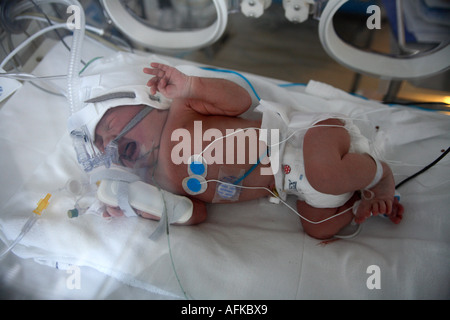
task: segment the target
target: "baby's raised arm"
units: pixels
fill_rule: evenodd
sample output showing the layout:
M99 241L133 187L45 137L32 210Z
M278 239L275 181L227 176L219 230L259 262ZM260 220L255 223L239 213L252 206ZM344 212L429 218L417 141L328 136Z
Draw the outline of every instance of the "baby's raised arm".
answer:
M153 95L158 91L166 97L170 99L180 98L184 98L188 97L190 93L191 77L187 76L173 67L158 63L151 63L151 68L144 68L144 73L149 74L154 76L148 81L147 86L149 86Z
M147 84L151 89L151 93L154 94L158 91L168 98L173 99L181 98L187 100L190 107L200 113L207 115L218 115L237 116L245 112L250 108L252 101L250 96L245 89L233 82L223 79L187 76L173 67L157 63L152 63L150 68L145 68L144 72L154 76L149 80Z

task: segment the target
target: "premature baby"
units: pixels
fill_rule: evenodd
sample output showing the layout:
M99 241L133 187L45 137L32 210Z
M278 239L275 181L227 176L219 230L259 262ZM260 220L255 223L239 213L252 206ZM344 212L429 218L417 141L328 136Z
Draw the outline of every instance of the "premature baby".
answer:
M199 224L207 218L205 203L217 202L217 181L225 176L246 177L238 182L243 188L239 190L239 197L234 201L246 201L273 195L270 191L275 189L276 182L273 174L267 174L268 170L254 170L255 162L249 149L256 149L257 165L262 169L271 167L266 146L259 139L261 121L239 117L251 107L252 101L247 91L233 82L223 79L187 76L175 68L160 63L152 63L150 68L145 68L144 72L152 76L147 84L153 94L159 93L172 100L172 106L166 110L154 109L118 141L120 160L127 167L143 166L147 168L147 181L151 183L156 181L160 187L172 193L189 197L194 204L192 218L184 224ZM300 179L304 178L311 193L316 193L331 198L331 207L318 206L300 196L297 202L297 210L305 219L301 219L303 228L308 235L318 239L330 239L343 228L354 220L358 225L373 215L385 214L395 223L400 223L404 209L394 197L395 186L392 172L388 165L377 160L367 153L351 152L351 138L345 121L336 117L325 117L315 122L304 134L300 152L296 153L301 160L303 170ZM145 106L121 106L109 109L98 123L95 130L95 144L102 151ZM208 167L204 178L208 185L197 194L188 192L183 182L187 176L189 159L195 154L201 154ZM257 147L248 143L225 148L225 143L219 143L218 136L225 137L231 132L242 132L242 128L253 128L256 135ZM121 209L108 207L107 211L110 216L121 216ZM190 138L182 142L189 147L180 149L182 135L177 133L190 133ZM288 190L288 176L291 172L290 166L284 166L286 185ZM143 218L156 219L151 213L138 212ZM348 210L358 201L357 211ZM338 215L322 223L313 223ZM296 192L302 194L301 187L296 188ZM201 130L200 135L196 135L196 131Z

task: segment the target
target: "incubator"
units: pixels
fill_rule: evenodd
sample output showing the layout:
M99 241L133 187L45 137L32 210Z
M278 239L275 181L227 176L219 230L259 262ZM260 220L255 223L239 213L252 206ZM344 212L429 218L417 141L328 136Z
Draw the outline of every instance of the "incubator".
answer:
M162 219L151 239L157 244L163 231L168 232L168 224L188 222L192 215L193 203L189 198L168 193L157 186L143 182L139 172L123 169L116 141L111 142L102 153L94 146L95 124L109 108L122 104L148 106L123 131L122 136L154 109L167 110L172 102L160 94L150 95L145 87L147 77L138 78L136 83L129 83L129 74L140 74L141 65L148 62L148 55L117 53L106 56L100 55L84 62L81 56L84 43L91 40L84 33L102 35L107 33L101 28L86 25L85 13L82 9L74 24L54 20L13 51L2 61L0 78L8 80L8 86L1 86L0 99L22 87L20 81L49 85L53 97L67 98L68 109L65 126L69 134L76 159L83 173L89 177L89 192L95 190L94 195L101 203L93 202L89 208L74 201L74 209L67 212L74 223L86 211L100 215L104 204L122 209L126 217L136 217L136 210L150 213ZM393 79L413 77L434 74L448 67L449 46L443 43L433 50L431 55L419 55L403 60L387 56L382 69L374 57L343 44L334 30L331 18L346 1L246 0L239 1L227 0L204 1L200 0L147 1L101 0L101 5L111 23L140 49L171 53L204 48L216 43L226 32L229 15L238 12L255 19L265 14L276 3L282 6L287 20L294 23L301 23L313 16L318 19L322 14L319 26L319 35L326 51L344 66L363 72ZM39 76L8 68L8 63L35 38L58 29L73 31L69 63L60 75ZM313 90L314 82L307 87L313 94L287 89L278 82L242 74L235 71L194 67L195 71L202 75L227 77L245 86L259 103L261 94L280 98L285 103L291 103L300 96L314 106L319 101L328 107L344 100L363 104L332 90ZM224 199L238 199L242 181L250 172L239 172L233 180L207 181L208 163L200 153L190 158L182 185L187 194L195 196L206 192L209 182L218 182L217 195ZM17 236L2 253L1 259L28 235L33 236L32 228L53 202L58 206L58 193L51 192L38 202L32 216L22 224ZM22 13L37 6L57 5L83 7L77 0L35 0L34 2L22 1L15 5L8 3L10 17L22 15L17 21L27 21ZM112 276L165 297L186 298L186 293L176 294L156 288L152 284L161 285L159 279L152 279L143 284L127 275L141 272L130 271L128 266L120 273L110 272ZM273 217L273 209L263 204L261 211L264 217L260 223L263 229L268 229L279 219L291 227L285 246L295 252L297 245L293 230L296 222L285 216ZM197 238L188 231L181 231L184 237L195 238L193 243L207 243L213 252L207 260L213 265L217 248L228 242L229 238L217 240L222 236ZM83 179L68 179L63 189L76 200L88 192ZM283 246L275 247L276 239L285 231L282 226L280 233L274 232L265 243L274 257L284 250ZM108 235L117 234L119 239L114 244L128 244L133 235L122 236L120 227L111 221ZM358 113L359 106L351 110L356 114L383 114L385 110L366 103L370 106ZM281 268L287 273L299 269L298 257L294 257ZM278 206L301 215L275 192L271 202L283 202L286 206ZM436 119L438 126L430 125L430 135L449 125L447 121ZM239 234L243 242L259 239L257 233ZM249 227L259 218L251 211L248 215ZM248 255L252 262L260 262L260 258L246 252L235 256ZM185 257L199 256L193 247L188 249ZM189 263L177 270L195 269L196 263ZM66 81L63 88L51 85L51 81ZM127 48L126 40L115 43L115 48ZM118 253L111 261L123 263L122 253ZM165 252L160 256L170 255L171 265L176 270L169 244L169 253ZM149 237L148 229L142 227L137 234ZM134 257L145 252L145 247L135 244L138 249ZM82 226L92 234L97 231L89 228L90 223ZM79 251L81 257L87 252L88 244ZM100 263L94 266L102 271L108 269ZM290 280L282 279L282 286L289 286ZM48 23L44 17L35 17L29 19L41 19L41 23ZM258 271L258 279L263 273L266 279L270 278L267 273ZM92 216L82 221L97 222ZM158 54L151 57L166 62ZM381 175L378 165L375 180ZM127 224L133 225L135 219L128 219ZM247 264L239 260L237 264L243 267ZM245 217L245 211L234 210ZM436 145L441 145L441 138L437 138ZM261 157L251 171L261 163ZM64 246L67 242L51 244ZM282 278L283 271L274 276ZM401 123L402 117L395 118L395 113L393 117ZM284 137L280 144L284 143L289 137ZM382 115L377 121L385 121ZM37 260L45 259L38 254ZM56 180L61 172L56 171ZM175 270L175 278L180 281ZM216 281L213 286L221 286ZM78 229L69 235L77 234ZM217 264L210 268L219 268ZM145 258L152 258L145 253ZM151 260L156 265L160 262Z
M146 48L163 51L184 50L192 50L203 48L216 42L223 36L228 24L228 15L238 12L247 17L255 19L260 18L271 6L273 1L282 5L287 20L293 23L303 23L312 15L317 18L319 17L324 5L327 1L321 0L188 0L160 1L156 2L144 1L102 0L103 5L109 17L120 30L136 43Z
M133 208L151 213L161 218L165 210L165 198L171 197L171 202L179 201L185 212L179 220L171 218L171 222L187 222L192 213L192 204L188 199L167 193L165 197L158 194L163 191L156 187L136 182L139 178L131 173L120 173L116 166L121 164L116 142L130 130L154 108L164 110L170 108L171 101L159 94L153 97L145 86L146 79L137 75L146 62L144 58L120 54L111 58L96 58L83 68L79 62L86 29L85 10L72 10L83 6L76 0L41 0L31 3L24 1L15 6L7 5L2 12L9 12L14 16L32 7L50 3L64 4L68 8L67 13L75 13L65 24L52 25L32 36L29 41L45 33L60 28L71 29L74 33L67 76L67 96L69 107L68 128L79 163L86 173L99 177L107 177L109 182L100 184L99 197L108 205L121 207L127 216L135 216ZM270 7L272 0L259 0L227 1L223 0L205 1L201 0L148 2L114 0L101 2L112 22L132 40L145 47L161 50L193 50L210 45L218 40L226 29L228 14L239 8L247 17L258 18ZM367 58L367 54L351 48L338 39L333 27L332 17L346 1L330 1L323 11L323 1L303 0L282 0L288 21L303 22L312 14L320 18L319 35L326 51L338 60L350 59L351 63L341 62L351 68L364 69L369 73L376 73L367 61L376 61ZM94 147L95 125L108 109L118 105L145 105L149 106L136 116L117 138L108 145L102 153ZM382 63L391 74L381 73L390 78L408 78L436 73L447 67L450 46L444 44L441 50L435 50L434 54L410 59L397 67L399 59L380 57L387 60ZM205 193L208 184L206 180L207 164L200 154L189 160L187 177L182 183L183 188L190 196ZM219 194L233 198L242 179L251 172L253 168L239 179L221 183L219 187ZM0 67L4 67L14 55L26 46L26 41L5 58ZM19 74L15 77L31 80L38 79L31 75ZM153 195L149 204L143 201L147 192ZM127 201L129 193L136 196ZM99 167L103 167L109 173L104 173ZM357 66L360 60L364 67ZM379 63L375 67L379 74ZM407 68L406 63L415 66ZM129 83L129 79L133 79L135 83ZM11 72L8 77L15 78Z

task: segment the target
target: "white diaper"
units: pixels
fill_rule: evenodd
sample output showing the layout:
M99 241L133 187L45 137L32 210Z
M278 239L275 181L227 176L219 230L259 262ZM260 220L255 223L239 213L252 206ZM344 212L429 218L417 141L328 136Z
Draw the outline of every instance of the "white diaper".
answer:
M284 182L283 189L288 194L296 195L299 200L303 201L316 208L336 208L341 206L347 202L352 197L353 192L340 195L333 195L321 193L313 188L310 184L305 174L305 169L303 161L303 153L301 149L289 145L286 146L281 168L284 175Z
M280 141L287 140L279 147L280 155L279 168L272 168L275 177L276 189L281 198L285 199L288 194L296 195L300 201L304 201L310 205L317 208L335 208L343 205L352 197L353 192L340 195L333 195L321 193L313 188L308 181L305 172L303 153L303 142L305 134L309 128L326 119L335 118L342 120L351 137L351 143L349 152L356 153L366 153L370 154L370 145L368 139L362 135L359 128L346 116L341 114L323 113L308 113L295 111L284 114L280 110L279 106L270 102L270 109L268 109L269 103L264 101L260 109L263 113L262 128L267 129L275 127L280 130Z
M284 177L283 189L288 194L293 194L297 196L299 200L304 201L310 205L317 208L336 208L345 204L352 196L353 192L337 195L324 194L314 189L308 181L305 172L303 153L303 142L305 134L307 130L297 130L300 128L307 128L312 126L321 121L332 118L344 119L345 127L349 132L351 139L351 143L349 152L356 153L370 153L370 149L368 139L361 134L359 128L349 119L346 116L337 114L308 114L297 112L291 114L288 135L297 131L293 138L287 141L281 163L281 170Z

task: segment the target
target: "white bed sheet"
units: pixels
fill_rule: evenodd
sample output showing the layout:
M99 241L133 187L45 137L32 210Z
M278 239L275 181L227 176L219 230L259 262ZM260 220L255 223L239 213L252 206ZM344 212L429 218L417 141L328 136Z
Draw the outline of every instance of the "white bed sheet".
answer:
M82 179L84 175L78 166L66 128L67 108L65 99L47 94L27 83L0 109L0 165L1 171L0 220L4 241L12 242L39 200L48 193L53 194L49 207L33 228L14 250L13 255L0 262L0 289L14 297L14 291L28 291L32 298L104 299L109 298L203 299L450 299L450 161L448 157L424 174L406 184L400 191L405 209L404 219L399 226L380 218L374 218L365 223L360 235L354 239L339 241L326 246L319 246L318 241L307 236L302 230L299 218L282 205L273 205L263 199L246 203L208 206L209 216L207 222L195 227L171 227L170 232L170 252L166 236L154 243L147 238L158 223L141 219L117 219L110 221L91 215L69 220L65 212L73 207L74 199L60 190L70 178ZM385 151L386 159L400 161L393 168L397 182L417 171L440 155L450 142L450 116L397 106L391 107L341 94L328 101L329 95L337 94L334 90L305 94L303 88L282 89L275 85L276 80L245 74L263 99L288 103L302 101L300 109L323 111L338 111L342 108L352 114L373 110L367 116L388 138ZM35 70L35 74L59 74L65 72L68 54L62 46L56 45ZM85 60L108 53L108 49L86 40L84 50ZM243 80L235 75L202 71L195 66L182 68L189 72L230 78L249 88ZM367 271L373 264L379 267L380 289L368 289L367 282L373 274ZM72 264L79 272L82 287L72 290L68 284L73 270ZM193 65L185 61L162 57L176 64Z

